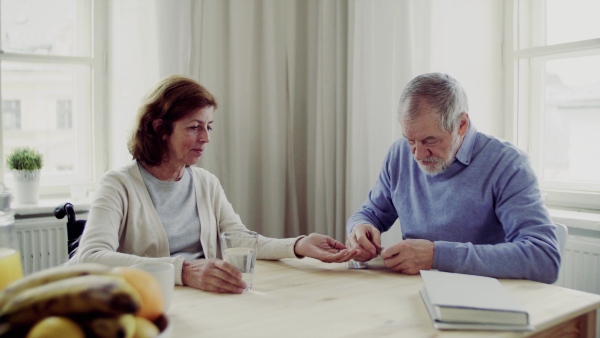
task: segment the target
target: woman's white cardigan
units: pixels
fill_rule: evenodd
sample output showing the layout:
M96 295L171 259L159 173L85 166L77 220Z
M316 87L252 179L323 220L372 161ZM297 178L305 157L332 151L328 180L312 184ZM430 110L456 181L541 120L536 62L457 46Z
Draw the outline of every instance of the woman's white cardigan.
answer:
M102 178L94 198L80 243L76 253L69 263L95 262L111 266L127 266L146 261L166 261L175 264L175 280L178 285L182 284L181 276L183 263L183 257L171 257L166 233L150 197L136 161L120 169L107 172ZM201 243L206 258L221 258L219 235L221 231L234 230L245 230L246 228L228 201L217 177L202 168L192 167L192 180L195 188L198 212L200 217ZM257 259L276 259L296 257L294 250L294 245L298 238L277 239L260 236Z

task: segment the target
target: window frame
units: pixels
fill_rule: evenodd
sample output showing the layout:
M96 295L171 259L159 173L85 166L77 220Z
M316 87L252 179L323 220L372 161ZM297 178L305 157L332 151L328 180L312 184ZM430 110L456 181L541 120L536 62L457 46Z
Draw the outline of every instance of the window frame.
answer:
M40 185L40 199L61 198L70 195L70 186L75 184L94 185L99 181L100 177L106 170L108 157L106 153L108 136L105 126L107 125L107 67L108 1L89 0L92 12L90 17L92 40L90 57L70 56L42 55L0 52L0 62L8 61L39 64L46 64L84 66L90 66L90 92L85 95L90 95L90 130L84 131L91 134L90 148L85 151L90 151L92 160L89 179L73 181L65 180L54 182L42 181ZM2 127L2 123L0 119L0 158L4 159L4 135ZM5 180L4 165L0 165L0 182ZM73 130L78 126L73 125ZM0 90L0 101L2 99Z
M538 15L544 11L545 1L528 2L525 6L520 6L520 0L504 1L504 39L503 50L505 83L504 84L505 116L504 133L506 138L530 155L532 165L539 179L539 184L548 206L559 208L582 211L600 212L600 184L593 187L574 189L570 188L563 183L546 181L542 180L540 174L542 155L540 142L535 142L541 138L539 129L532 126L539 126L542 121L543 94L540 87L531 82L542 77L536 64L551 60L600 54L600 38L537 47L521 48L519 44L519 34L532 30L532 34L544 34L544 24L545 18ZM525 27L519 25L519 10L523 10L532 17L532 21ZM531 96L529 100L520 100L520 88L527 88ZM534 8L527 5L538 6Z

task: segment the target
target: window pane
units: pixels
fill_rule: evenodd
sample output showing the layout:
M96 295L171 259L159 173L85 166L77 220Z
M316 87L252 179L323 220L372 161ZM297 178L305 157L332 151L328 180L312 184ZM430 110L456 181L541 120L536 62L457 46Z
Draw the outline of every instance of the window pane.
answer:
M600 128L600 66L600 55L547 61L546 65L545 88L545 116L543 156L544 160L543 173L543 178L549 180L574 181L583 182L600 183L600 152L597 145L598 135Z
M72 129L72 115L71 100L57 100L57 105L56 109L57 117L56 116L57 124L57 129Z
M44 155L44 166L42 170L42 182L58 183L91 178L91 130L90 67L82 65L64 65L24 63L3 61L1 65L2 78L3 118L11 122L3 127L4 155L8 154L16 148L25 146L34 147ZM19 107L19 128L15 128L16 123L6 117L4 107ZM10 172L5 168L5 173L10 176ZM11 102L19 102L18 106ZM11 181L7 177L4 181Z
M91 55L90 39L91 29L91 11L90 0L1 0L1 16L2 48L3 52L48 55L81 56L87 57Z
M547 27L546 36L548 45L564 43L597 38L600 38L600 0L546 0L547 18Z
M2 120L3 124L2 125L4 130L16 130L20 129L21 122L21 118L20 101L18 100L2 100Z

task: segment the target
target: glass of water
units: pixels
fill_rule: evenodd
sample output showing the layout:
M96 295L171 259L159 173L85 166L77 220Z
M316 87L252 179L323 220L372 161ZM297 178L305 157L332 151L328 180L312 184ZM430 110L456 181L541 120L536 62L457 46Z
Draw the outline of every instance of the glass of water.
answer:
M246 290L250 290L252 288L253 280L253 276L256 259L258 244L258 233L251 231L228 231L221 233L220 237L222 254L224 260L239 269L242 274L244 282L246 282L247 286Z

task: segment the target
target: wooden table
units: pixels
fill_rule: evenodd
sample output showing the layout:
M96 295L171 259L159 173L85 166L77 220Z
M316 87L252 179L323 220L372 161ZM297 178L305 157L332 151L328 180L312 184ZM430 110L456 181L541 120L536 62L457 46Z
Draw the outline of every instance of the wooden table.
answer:
M558 337L563 333L576 334L570 336L595 337L596 309L600 307L600 295L592 294L546 284L521 280L500 280L503 285L520 301L529 313L536 332L442 331L435 329L419 294L422 283L420 275L409 276L386 270L380 262L372 262L367 270L347 270L344 264L326 264L309 258L274 261L257 261L253 289L240 295L210 293L186 287L176 287L173 302L167 313L171 324L172 337L371 337L527 337Z

